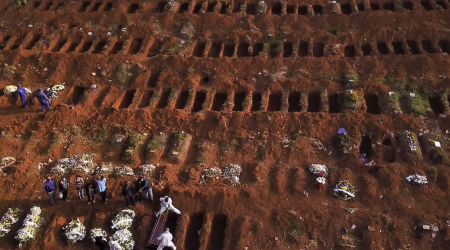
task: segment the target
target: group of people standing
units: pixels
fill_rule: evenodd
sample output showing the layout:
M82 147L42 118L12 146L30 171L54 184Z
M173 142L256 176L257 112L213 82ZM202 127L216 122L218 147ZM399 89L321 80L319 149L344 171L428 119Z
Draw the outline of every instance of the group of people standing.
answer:
M45 112L45 108L47 108L47 110L50 110L49 100L48 96L44 93L42 88L39 88L35 96L38 100L41 106L43 112L44 110ZM16 92L20 99L22 104L22 108L26 108L27 91L26 90L23 86L22 88L20 83L19 85L18 83Z

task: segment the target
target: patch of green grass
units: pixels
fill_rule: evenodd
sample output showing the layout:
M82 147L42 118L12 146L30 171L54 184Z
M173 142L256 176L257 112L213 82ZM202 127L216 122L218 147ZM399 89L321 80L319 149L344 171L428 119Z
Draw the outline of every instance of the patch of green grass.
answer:
M344 134L337 134L336 139L336 146L337 144L338 153L341 157L346 155L347 153L348 155L351 148L352 148L353 144L352 138L346 133L342 133Z
M130 66L125 64L120 64L116 69L113 76L114 81L115 81L121 85L125 85L129 79L130 78L129 74L130 74L132 70Z
M349 72L345 73L343 77L342 77L340 81L344 88L347 88L345 89L352 87L357 81L358 83L359 78L358 74L354 72Z
M343 109L346 110L354 110L358 107L359 101L359 97L356 91L347 91L342 95L342 99L341 104Z
M426 97L416 93L415 97L411 97L409 94L405 94L403 97L407 105L404 106L406 113L411 114L417 116L422 116L426 115L426 111L429 106L429 105L428 101Z
M291 230L289 232L289 236L295 241L299 239L303 236L304 232L302 228L298 225L293 225Z
M96 143L101 143L107 141L107 140L109 136L109 131L103 128L95 129L92 137L92 141Z
M328 31L330 33L336 36L340 35L341 33L341 31L337 28L331 27L333 28L329 28Z
M189 67L186 72L187 77L188 76L192 76L193 75L195 71L193 67Z
M178 91L176 89L172 89L171 94L170 92L169 98L172 100L176 100L178 95Z
M186 133L182 132L178 132L174 134L174 136L178 143L180 143L184 142L184 141L186 137Z
M386 103L388 111L399 111L401 110L399 100L399 95L395 92L390 95L388 93L386 99Z
M149 141L146 146L147 151L159 151L163 150L166 142L165 140L165 136L166 135L157 133L158 134L153 135L153 137Z
M240 8L240 12L244 12L245 14L246 10L247 5L245 4L241 4Z

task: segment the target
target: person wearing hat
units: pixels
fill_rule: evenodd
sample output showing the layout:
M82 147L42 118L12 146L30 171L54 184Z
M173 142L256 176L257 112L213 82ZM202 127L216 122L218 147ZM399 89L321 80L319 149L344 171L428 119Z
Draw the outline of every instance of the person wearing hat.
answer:
M176 250L176 248L172 240L173 240L173 236L170 232L170 229L168 228L166 228L165 232L158 237L157 239L161 241L160 242L157 248L157 250L161 250L165 248L165 247L169 247L173 249L174 250Z
M160 210L156 215L156 217L158 217L167 210L171 210L176 213L176 214L181 215L181 212L176 208L172 205L172 200L170 197L166 196L161 198L160 197L160 202L161 206Z
M36 92L36 97L40 103L41 105L42 111L45 111L45 108L46 106L49 111L50 109L50 107L48 101L49 99L45 93L44 93L42 88L39 88L37 94Z
M22 108L26 109L26 101L27 93L25 88L21 87L21 84L18 84L17 87L18 87L16 92L20 98L22 104Z

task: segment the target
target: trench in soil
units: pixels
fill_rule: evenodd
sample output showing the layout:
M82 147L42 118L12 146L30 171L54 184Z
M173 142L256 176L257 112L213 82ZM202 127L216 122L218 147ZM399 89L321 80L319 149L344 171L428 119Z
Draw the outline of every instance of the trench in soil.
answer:
M347 4L340 4L341 12L346 15L348 15L352 14L351 7L349 3L345 3Z
M395 8L394 3L385 3L383 4L383 8L384 10L388 10L394 12L395 12Z
M174 238L175 238L178 218L179 218L178 214L174 213L175 212L168 211L168 214L166 222L165 227L170 229L170 231Z
M168 104L169 97L172 90L170 87L169 89L165 89L163 92L157 105L157 108L161 109L165 108Z
M235 48L235 44L225 44L224 47L223 56L228 57L232 57L234 53Z
M408 39L407 44L410 50L410 53L414 55L420 54L420 51L416 41L410 40L409 41Z
M190 3L182 3L179 9L179 13L183 13L188 12L189 4Z
M86 52L92 47L93 43L92 41L85 41L82 46L80 50L79 49L79 53L84 53Z
M421 4L426 11L434 10L433 9L433 7L430 1L426 0L424 1L420 1Z
M211 231L206 249L207 250L222 250L225 236L225 230L227 226L227 222L228 216L224 214L216 214L212 222Z
M249 44L247 43L241 43L238 45L237 52L237 56L240 57L247 57L251 56L249 54Z
M23 36L21 37L17 37L14 42L10 49L11 50L15 50L19 47L23 40Z
M369 44L363 44L361 47L363 54L363 56L367 56L372 54L372 46Z
M131 90L127 90L123 98L119 107L120 109L124 109L129 107L132 103L136 92L137 91L133 89Z
M306 41L301 41L299 47L298 55L301 57L303 57L308 55L308 42Z
M253 56L258 56L264 49L264 44L262 43L257 43L253 45Z
M130 5L127 12L131 14L136 13L139 8L139 7L138 3L134 3L130 4Z
M193 52L193 56L198 57L203 57L204 52L206 45L206 43L204 42L198 42L195 47Z
M41 34L33 34L33 38L32 39L25 48L25 50L30 50L34 47L41 37Z
M272 14L281 15L282 11L282 7L281 3L276 3L272 5Z
M243 105L245 98L245 92L241 92L243 91L239 92L235 92L234 95L234 105L232 111L243 111L244 107Z
M137 54L139 51L142 45L143 39L141 38L136 38L135 40L134 38L131 44L129 49L128 54Z
M433 47L432 42L429 40L422 40L421 42L423 50L427 52L428 53L435 53L435 51Z
M405 1L401 3L403 4L402 5L404 9L409 10L413 10L413 5L411 1Z
M288 102L288 112L300 112L302 107L301 106L301 101L300 103L301 96L300 92L291 92L289 93Z
M357 5L357 6L358 11L362 12L360 11L365 11L366 10L364 4L360 3L358 4Z
M246 9L246 14L249 15L255 15L256 11L256 5L254 4L247 4Z
M114 5L110 2L107 2L103 10L104 11L106 12L111 10L113 6Z
M292 56L293 52L293 44L290 42L284 42L283 45L283 57L288 57Z
M79 104L79 103L82 99L85 89L84 87L76 86L75 86L71 97L68 103L70 105L75 105Z
M252 95L252 100L251 111L259 111L261 107L262 96L260 92L254 92Z
M92 3L88 1L83 1L78 11L79 12L84 12L88 9L86 8Z
M186 232L184 246L185 250L198 250L200 246L200 240L199 231L202 229L204 220L204 214L202 213L195 213L191 214L189 223Z
M97 107L101 107L106 96L110 91L111 89L111 87L108 87L100 93L98 97L94 102L94 106Z
M111 51L110 50L110 54L118 54L118 52L119 52L123 49L124 43L124 41L117 41L114 45Z
M450 42L445 40L440 40L439 43L439 45L442 51L446 53L450 54Z
M193 11L194 14L199 14L200 11L202 6L202 5L201 1L200 3L196 3L196 4Z
M380 5L377 3L370 3L370 7L372 11L381 10Z
M41 10L45 11L48 11L52 5L53 3L54 2L50 1L45 4L43 9Z
M101 7L102 2L96 2L90 11L91 12L95 12L99 11L100 5Z
M207 6L206 12L213 12L215 7L217 4L216 2L209 2Z
M161 42L157 41L152 45L152 46L149 52L148 57L152 57L157 55L157 53L161 50L162 44Z
M206 97L206 93L202 91L197 91L195 96L194 103L192 110L193 113L201 111L203 109L203 105L205 101Z
M106 41L99 41L94 48L92 52L94 54L98 54L102 52L107 43Z
M221 111L222 108L226 100L226 93L215 93L213 100L213 101L212 105L211 110L216 111Z
M378 42L377 45L377 49L380 55L387 55L389 53L389 49L386 43L384 42Z
M367 94L363 97L365 98L366 106L367 109L366 110L367 113L375 114L379 114L381 113L379 105L379 100L377 95L373 94Z
M274 193L279 193L280 189L279 191L278 179L279 169L278 167L271 167L269 171L268 176L269 190Z
M365 159L369 159L371 158L373 154L372 145L372 141L370 137L366 135L365 134L362 138L360 145L359 152L359 154L366 154L366 155Z
M329 95L328 95L329 113L342 113L339 101L339 95L338 93L334 93Z
M151 99L154 93L154 91L152 90L148 90L150 91L146 91L143 96L139 105L139 108L145 108L149 106L150 102Z
M277 92L278 93L272 93L269 95L269 99L267 111L281 111L282 101L282 94Z
M189 91L185 90L184 90L182 91L181 91L178 97L175 107L177 109L184 109L186 106L187 102L189 98Z
M12 36L6 35L3 39L1 43L0 44L0 50L3 50L7 44L11 37Z
M152 71L149 78L148 83L148 87L152 88L156 87L158 80L159 80L160 72L159 70L154 70L156 71Z
M63 38L60 38L57 44L53 47L52 52L59 52L64 46L67 42L67 39Z
M383 161L390 163L395 162L396 158L396 152L393 147L392 142L390 138L386 138L382 140L383 156Z
M403 47L401 42L397 41L393 42L392 43L392 47L395 55L396 54L402 54L403 56L404 52Z
M306 15L307 13L307 6L300 6L298 9L298 14L301 15Z
M443 103L438 95L434 95L436 96L431 96L429 99L429 101L431 108L435 114L443 114L445 110L445 104Z
M313 46L313 56L316 57L322 57L324 54L324 44L322 43L314 43Z
M320 112L321 102L321 97L320 92L316 91L312 92L311 91L308 95L308 104L307 111L310 112Z
M209 57L216 58L220 56L220 54L222 47L222 43L213 42L209 51L208 56Z
M313 5L313 11L315 15L321 15L322 13L322 5Z
M79 45L79 41L72 41L67 50L65 51L68 52L74 52L78 46Z
M350 45L349 46L345 46L344 51L345 58L346 57L355 57L356 53L355 47Z

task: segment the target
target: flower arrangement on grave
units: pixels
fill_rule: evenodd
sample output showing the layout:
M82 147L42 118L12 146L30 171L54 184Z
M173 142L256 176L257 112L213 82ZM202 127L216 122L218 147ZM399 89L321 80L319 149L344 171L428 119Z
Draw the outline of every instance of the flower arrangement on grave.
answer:
M62 228L63 232L63 234L66 238L68 242L69 243L73 244L84 239L86 235L86 231L85 227L81 221L78 218L73 220L68 223Z
M0 237L2 237L9 233L13 224L14 224L18 221L20 214L20 210L17 208L8 208L7 212L1 217L0 222Z
M100 237L98 236L105 238L107 237L107 235L106 231L100 228L93 228L95 229L91 229L90 234L90 238L93 243L95 243L95 241L96 237Z
M125 209L121 211L113 218L112 223L112 229L119 230L128 229L132 224L135 217L135 213L134 210L129 209Z
M18 231L15 237L15 239L19 241L19 247L20 247L35 238L38 233L40 228L44 221L44 219L40 216L41 212L41 208L37 206L33 206L30 210L30 212L23 221L23 225L22 226Z
M340 181L336 186L334 190L334 195L343 200L348 200L352 198L355 198L355 193L356 191L354 187L348 180L343 180L345 181Z

